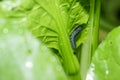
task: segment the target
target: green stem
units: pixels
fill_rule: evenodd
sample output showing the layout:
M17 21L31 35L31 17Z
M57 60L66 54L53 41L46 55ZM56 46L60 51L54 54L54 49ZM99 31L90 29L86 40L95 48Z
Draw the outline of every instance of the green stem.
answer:
M93 34L92 47L93 47L92 50L92 55L93 55L98 45L99 37L99 27L100 23L99 25L100 21L100 9L101 5L100 7L101 3L100 0L96 0L95 7L94 20L93 30Z
M80 75L78 75L80 69L79 66L80 66L77 58L76 55L75 56L71 45L69 36L67 32L66 27L68 25L64 24L63 20L64 22L64 18L61 18L62 15L58 14L60 15L57 15L56 23L57 23L58 28L59 32L58 30L59 34L59 39L58 37L59 43L60 53L62 57L63 63L64 68L66 72L71 79L72 80L81 80ZM59 11L58 9L58 13L61 13ZM64 27L61 27L62 26Z
M76 55L75 56L71 45L69 36L67 31L66 28L68 25L65 21L67 21L63 18L65 17L61 14L61 9L60 11L59 6L54 8L56 8L55 11L56 9L55 19L57 26L59 34L58 32L58 34L59 38L58 36L58 42L60 43L58 43L61 56L62 56L63 64L64 69L65 71L71 79L72 80L81 80L80 75L78 75L80 69L79 66L80 66L77 58ZM57 15L57 19L56 17Z
M92 34L93 28L94 14L94 3L95 5L94 0L90 0L90 15L87 27L89 28L87 38L85 42L82 47L81 54L81 61L80 59L81 63L80 61L81 68L80 71L81 69L81 74L82 80L85 80L87 72L88 69L90 64L91 58L92 44Z
M66 32L65 29L59 29L63 31L59 31L63 33L59 33L61 34L64 33L64 35L62 35L59 37L60 45L59 44L61 52L63 61L63 65L65 70L70 78L70 80L81 80L79 69L79 63L77 58L74 54L72 49L71 44L69 40L69 37Z
M71 46L71 44L70 45L69 36L66 34L66 31L64 31L64 29L62 31L59 32L64 32L64 36L62 35L59 38L60 45L59 46L60 46L60 50L61 50L62 58L63 58L63 65L67 73L67 74L74 74L77 73L79 71L79 64L76 56L73 54L73 51ZM61 33L61 34L63 34Z
M82 47L81 52L81 58L80 62L81 68L80 68L82 79L83 80L85 80L87 72L91 62L91 58L97 47L98 43L98 34L99 24L100 10L100 0L90 0L90 14L88 23L87 27L89 28L87 38L85 42Z

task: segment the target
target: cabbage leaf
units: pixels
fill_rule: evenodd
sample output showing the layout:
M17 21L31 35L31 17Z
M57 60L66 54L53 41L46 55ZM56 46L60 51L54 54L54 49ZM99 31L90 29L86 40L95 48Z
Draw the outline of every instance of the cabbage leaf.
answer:
M119 80L120 78L119 79L120 69L120 26L110 32L105 40L100 44L95 53L92 59L92 60L89 73L88 76L91 75L93 79L90 80Z
M64 71L58 58L55 54L39 41L32 36L30 32L28 32L23 24L24 24L24 21L20 19L0 18L0 55L0 80L67 80L67 78Z
M68 74L73 74L79 71L79 64L77 59L73 52L70 41L70 36L73 30L80 25L87 24L88 18L89 17L87 12L84 8L80 3L78 0L35 0L36 4L33 8L28 16L28 27L32 33L44 43L50 48L54 48L54 49L58 50L58 51L61 56L63 61L63 65L65 69ZM80 38L77 39L76 42L77 47L83 42L85 38L86 30L82 30L84 31L82 32Z

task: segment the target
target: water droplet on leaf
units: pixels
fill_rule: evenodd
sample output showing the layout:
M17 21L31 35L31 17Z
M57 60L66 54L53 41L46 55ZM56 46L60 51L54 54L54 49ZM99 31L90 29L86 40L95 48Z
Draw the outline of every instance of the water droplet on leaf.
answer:
M30 68L34 67L33 66L33 63L31 61L27 61L25 64L25 67Z

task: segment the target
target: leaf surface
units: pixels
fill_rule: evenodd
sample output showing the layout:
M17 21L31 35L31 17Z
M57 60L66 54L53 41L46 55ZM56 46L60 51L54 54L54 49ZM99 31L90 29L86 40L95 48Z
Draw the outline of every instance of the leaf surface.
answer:
M119 80L120 68L120 44L119 46L120 40L120 27L117 27L117 28L113 30L113 31L109 33L106 39L101 43L96 51L94 56L93 56L91 65L90 69L90 73L92 73L87 75L92 75L93 79L90 80Z
M36 4L36 5L32 10L28 16L28 27L34 35L47 45L49 48L53 48L59 51L59 53L62 57L63 61L63 65L65 69L68 74L73 74L79 71L79 64L76 57L73 53L73 52L70 41L70 35L71 35L73 30L79 25L86 24L88 20L88 14L86 10L81 5L79 1L75 0L35 0ZM82 38L78 38L76 41L77 43L77 47L84 41L85 37L85 35L84 37L86 31L83 31ZM71 67L68 67L69 66Z
M48 46L52 48L59 49L59 37L64 36L62 35L67 35L67 39L68 37L77 26L78 28L78 25L86 24L88 19L88 15L87 11L82 7L84 6L81 6L80 2L76 0L35 0L38 4L38 6L34 8L30 15L28 21L29 19L28 23L29 21L29 27L33 33L34 34L38 37L42 39L43 42L47 43ZM78 41L79 39L77 41L77 46L81 44L79 43L82 43L82 41ZM55 43L55 45L52 44ZM54 39L51 39L52 38Z
M67 80L67 78L61 65L59 61L57 56L54 54L45 46L39 41L32 36L26 29L24 25L23 27L24 22L20 20L14 19L4 19L0 18L0 54L0 80Z

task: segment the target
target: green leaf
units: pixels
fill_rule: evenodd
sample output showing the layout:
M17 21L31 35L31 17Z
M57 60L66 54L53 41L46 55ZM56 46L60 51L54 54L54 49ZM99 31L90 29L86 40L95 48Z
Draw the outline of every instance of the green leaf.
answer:
M57 41L56 37L59 38L60 33L61 35L62 37L62 33L63 34L65 33L62 31L60 31L60 29L65 30L66 33L69 37L71 33L77 26L78 28L78 25L86 24L88 19L88 15L86 11L80 4L81 3L75 0L67 1L69 0L60 0L62 1L56 0L48 0L50 1L42 0L36 0L37 3L38 1L38 5L34 7L34 8L31 12L28 19L29 21L29 27L32 31L34 35L35 34L38 37L44 39L43 37L47 37L47 39L43 40L48 46L56 49L59 49L59 47L57 43L58 43L58 40ZM78 43L79 46L82 41ZM52 43L54 43L57 45L52 45ZM51 38L53 39L51 42ZM54 40L55 38L55 42ZM46 5L47 4L49 5Z
M0 18L0 54L0 80L67 80L67 78L59 61L58 57L54 54L45 46L40 42L33 37L25 28L25 26L23 26L23 22L21 20L13 19L4 19Z
M0 2L0 17L4 17L8 16L9 13L10 15L10 10L11 12L13 8L19 5L19 2L14 0L3 0L1 1Z
M88 14L86 10L85 10L83 6L81 6L80 2L76 0L35 0L37 4L34 8L33 8L28 17L28 26L32 33L48 46L50 48L52 48L57 49L62 57L63 61L63 65L65 69L68 74L73 74L79 71L79 65L75 55L74 56L70 41L70 36L73 30L79 25L86 24L88 20ZM82 36L85 34L85 30L83 34L81 34L82 38L77 39L77 47L84 41L85 37L86 36Z
M9 17L7 16L14 18L12 17L19 18L23 17L27 16L27 15L31 9L32 9L35 4L34 0L4 0L0 2L0 17Z
M88 75L92 75L93 79L96 80L119 80L120 68L120 44L119 46L120 40L120 25L119 27L115 29L111 32L110 32L105 40L100 44L95 53L92 59L92 61L90 69L90 73L93 73Z

